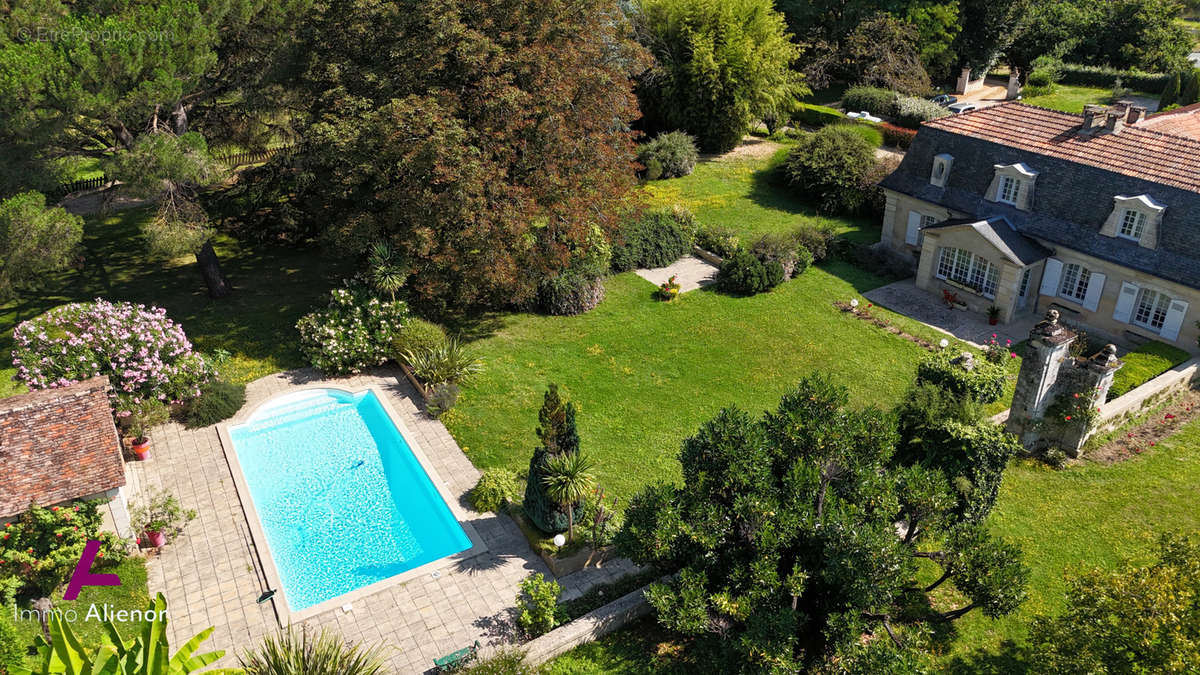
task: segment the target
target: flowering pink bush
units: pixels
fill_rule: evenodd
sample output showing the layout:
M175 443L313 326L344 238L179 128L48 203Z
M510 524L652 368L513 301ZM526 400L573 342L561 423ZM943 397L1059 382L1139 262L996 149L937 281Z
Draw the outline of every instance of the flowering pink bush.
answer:
M198 396L200 386L210 378L211 370L202 357L195 351L179 325L168 318L164 309L98 299L93 302L62 305L17 326L14 332L13 362L19 379L33 389L56 388L99 375L108 377L114 390L113 403L118 416L123 417L144 401L181 402Z

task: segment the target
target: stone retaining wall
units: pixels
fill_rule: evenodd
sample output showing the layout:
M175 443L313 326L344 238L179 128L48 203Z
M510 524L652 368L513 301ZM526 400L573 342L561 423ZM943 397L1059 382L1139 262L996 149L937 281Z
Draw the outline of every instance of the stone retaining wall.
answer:
M579 645L591 642L619 629L627 623L648 614L651 609L644 596L647 585L623 596L618 599L527 643L521 647L525 652L525 662L535 666L546 662L570 650Z
M1141 410L1150 401L1186 388L1196 381L1200 380L1200 358L1194 358L1173 368L1125 394L1102 405L1099 418L1098 427L1099 432L1114 428L1120 424L1124 418Z

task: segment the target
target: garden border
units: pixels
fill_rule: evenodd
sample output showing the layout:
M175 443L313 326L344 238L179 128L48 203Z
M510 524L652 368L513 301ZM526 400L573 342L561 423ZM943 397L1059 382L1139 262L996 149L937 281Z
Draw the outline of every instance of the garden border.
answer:
M1172 368L1117 398L1104 404L1100 408L1099 419L1091 434L1103 433L1118 426L1129 414L1135 414L1145 408L1147 403L1161 395L1174 393L1176 390L1188 388L1195 382L1200 382L1200 357L1193 358Z
M651 584L647 584L613 601L520 646L525 652L524 661L531 666L540 665L580 645L594 641L619 629L629 622L647 615L652 610L644 594Z

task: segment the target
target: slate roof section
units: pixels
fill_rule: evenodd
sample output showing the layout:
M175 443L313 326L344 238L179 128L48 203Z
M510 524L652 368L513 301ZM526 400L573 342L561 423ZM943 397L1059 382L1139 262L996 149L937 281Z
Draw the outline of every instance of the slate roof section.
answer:
M1118 133L1097 132L1086 136L1077 132L1083 121L1082 116L1037 107L1017 102L1010 102L961 114L948 116L925 123L929 127L1091 166L1184 189L1200 192L1200 141L1166 134L1138 125L1125 127Z
M124 464L120 442L108 397L109 385L107 378L98 377L60 388L40 390L0 399L0 516L12 516L24 511L32 501L40 505L51 505L102 492L125 485Z
M1200 102L1165 112L1156 113L1147 117L1137 124L1138 128L1150 130L1174 136L1180 136L1200 140Z
M1192 180L1200 185L1200 142L1127 126L1116 135L1107 134L1080 141L1066 140L1082 122L1082 117L1013 102L923 124L899 168L880 183L883 187L983 220L1002 215L1017 232L1049 245L1061 246L1200 290L1200 191L1135 175L1139 171L1115 161L1074 153L1079 146L1101 141L1110 146L1114 139L1152 138L1157 145L1166 140L1175 145L1179 166L1195 166ZM1144 194L1166 206L1159 228L1158 247L1151 250L1129 240L1105 236L1098 233L1114 207L1114 196ZM1022 162L1038 172L1030 212L983 199L998 165L1007 165ZM929 176L935 154L950 153L955 158L944 188L930 185ZM1169 167L1161 166L1156 171L1167 171ZM1013 126L1002 130L1002 123Z
M1051 251L1040 245L1036 241L1017 232L1003 216L986 219L967 218L946 220L924 228L926 230L968 228L972 229L996 248L1011 261L1022 266L1030 265L1051 255Z

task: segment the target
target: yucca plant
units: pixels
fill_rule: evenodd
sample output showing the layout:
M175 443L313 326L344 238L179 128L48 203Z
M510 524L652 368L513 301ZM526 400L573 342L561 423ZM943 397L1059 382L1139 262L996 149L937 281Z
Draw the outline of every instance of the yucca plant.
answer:
M451 382L461 384L482 370L482 362L469 347L452 337L439 345L416 350L405 350L401 356L411 368L416 376L429 385Z
M398 261L399 257L391 245L385 241L377 241L372 244L368 256L368 275L371 286L380 293L387 293L394 303L396 293L401 290L408 276L407 270Z
M275 636L266 638L258 648L243 655L239 660L246 675L381 675L384 671L381 647L366 648L346 642L342 636L324 629L315 634L310 629L296 629L290 626Z
M565 452L550 457L545 464L543 479L547 496L567 510L569 540L573 540L573 530L574 522L573 513L574 505L584 500L595 486L595 478L592 472L596 463L588 456L581 452Z

